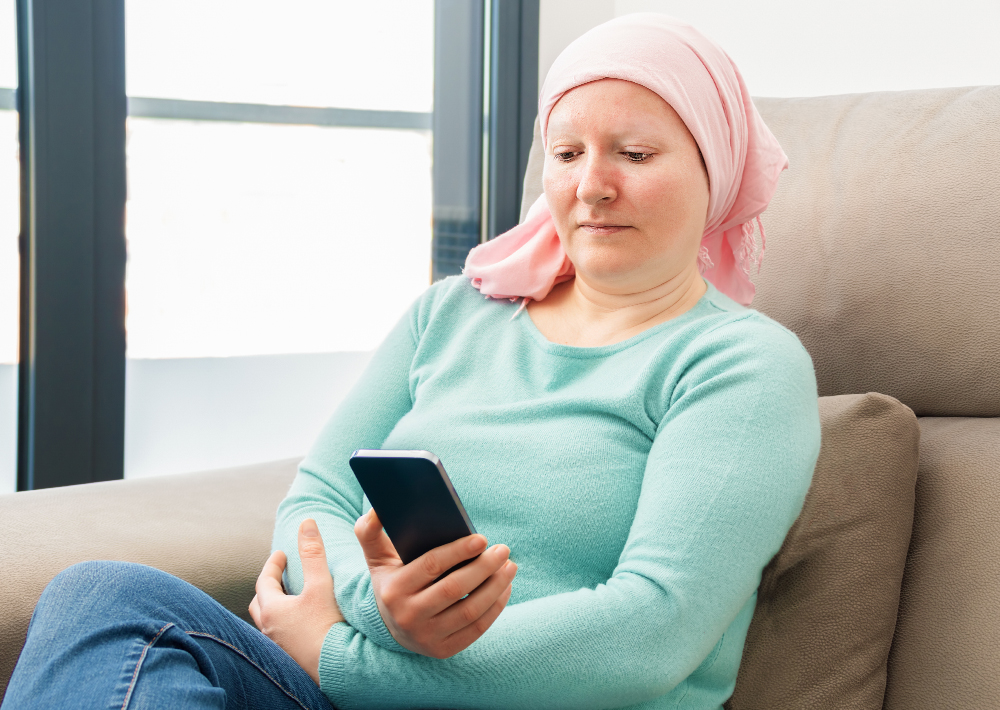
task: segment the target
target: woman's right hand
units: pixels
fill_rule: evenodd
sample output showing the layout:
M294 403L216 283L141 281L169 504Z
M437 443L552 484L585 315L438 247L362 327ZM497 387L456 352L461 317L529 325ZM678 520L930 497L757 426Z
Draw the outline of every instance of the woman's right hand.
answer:
M510 550L504 545L496 545L487 550L487 540L481 535L471 535L434 549L404 566L374 511L370 510L356 521L355 532L366 557L379 610L388 630L400 645L419 654L441 659L449 657L468 647L488 629L500 614L509 599L517 565L508 559ZM438 580L441 575L459 563L480 554L478 559Z

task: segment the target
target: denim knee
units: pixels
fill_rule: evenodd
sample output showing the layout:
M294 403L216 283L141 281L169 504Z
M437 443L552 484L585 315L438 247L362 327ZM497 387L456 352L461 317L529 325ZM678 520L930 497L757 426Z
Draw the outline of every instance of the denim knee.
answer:
M60 572L45 588L36 607L35 616L44 615L51 609L59 613L70 611L75 614L99 613L107 609L120 609L142 599L142 590L147 587L147 578L165 574L154 569L134 563L114 561L88 561L75 564Z

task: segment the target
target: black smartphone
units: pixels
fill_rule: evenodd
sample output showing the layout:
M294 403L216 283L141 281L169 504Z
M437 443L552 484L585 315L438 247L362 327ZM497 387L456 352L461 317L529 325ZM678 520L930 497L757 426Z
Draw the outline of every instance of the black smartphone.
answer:
M355 451L349 461L351 467L371 505L404 564L408 563L434 548L475 533L475 529L440 460L431 452L419 450L377 450L363 449Z

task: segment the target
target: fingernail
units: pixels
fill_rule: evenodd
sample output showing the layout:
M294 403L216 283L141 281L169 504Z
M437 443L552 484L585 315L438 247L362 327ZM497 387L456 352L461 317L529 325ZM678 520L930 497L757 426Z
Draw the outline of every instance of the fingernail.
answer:
M505 570L512 579L515 576L518 569L518 566L512 561L508 561L505 566Z
M510 551L507 546L502 544L498 544L494 549L494 554L498 557L509 557Z
M305 519L301 525L302 533L305 537L314 537L318 536L318 529L314 519Z
M478 552L486 548L486 540L481 536L477 535L470 540L468 544L468 550L473 553Z

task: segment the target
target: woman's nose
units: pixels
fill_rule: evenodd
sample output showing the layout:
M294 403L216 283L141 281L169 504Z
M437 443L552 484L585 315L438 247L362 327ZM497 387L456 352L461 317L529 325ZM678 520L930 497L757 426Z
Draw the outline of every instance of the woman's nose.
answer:
M617 196L617 189L614 181L613 170L603 163L603 157L591 154L587 156L587 160L581 165L581 172L576 194L577 198L586 204L595 205L601 202L612 202Z

